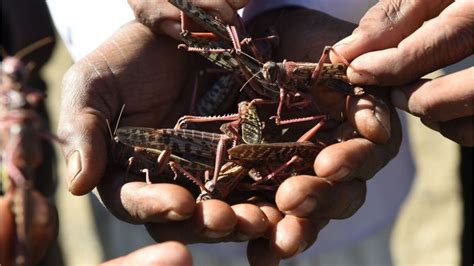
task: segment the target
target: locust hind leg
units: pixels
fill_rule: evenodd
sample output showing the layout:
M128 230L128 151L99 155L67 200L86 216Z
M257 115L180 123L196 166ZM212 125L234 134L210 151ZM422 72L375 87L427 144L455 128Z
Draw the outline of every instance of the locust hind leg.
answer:
M324 64L327 60L331 51L347 66L349 65L349 63L343 56L336 52L334 48L331 46L325 46L324 48L321 56L318 63L315 68L312 74L311 79L312 79L314 84L317 84L318 81Z
M200 179L196 177L177 163L170 161L168 164L171 169L174 173L175 174L174 179L176 180L180 172L186 178L193 183L199 187L201 191L201 195L204 192L208 192L207 189L204 184ZM208 170L206 170L207 174L204 175L208 175Z
M275 180L277 175L278 175L291 166L295 163L300 161L303 159L300 157L295 155L289 160L283 164L281 165L275 170L271 173L266 176L263 180ZM325 120L322 120L319 122L312 128L300 137L297 141L297 142L301 142L310 141L322 127L325 123Z

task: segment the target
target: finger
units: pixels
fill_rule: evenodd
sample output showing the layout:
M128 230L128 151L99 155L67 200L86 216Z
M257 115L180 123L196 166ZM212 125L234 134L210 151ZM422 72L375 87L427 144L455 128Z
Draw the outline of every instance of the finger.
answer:
M249 241L247 248L247 257L250 265L255 266L264 266L279 265L280 260L272 250L270 250L270 240L263 238L259 238L254 240Z
M474 66L470 68L432 80L421 80L410 85L399 88L393 89L391 93L392 102L396 107L412 114L426 120L441 122L463 117L474 115L473 105L474 99Z
M268 203L264 202L259 202L261 203L256 203L256 204L265 215L269 223L267 227L267 229L264 234L264 237L269 238L271 237L273 231L277 224L284 216L277 207L273 204Z
M61 109L58 126L58 137L64 142L61 147L66 158L67 168L66 179L69 191L75 195L81 195L90 192L99 182L105 170L107 159L107 142L110 137L106 125L106 118L110 119L118 113L120 107L115 108L118 101L116 95L107 94L108 105L103 102L104 92L111 86L108 79L111 72L110 67L102 60L91 60L93 55L75 64L68 70L63 79Z
M107 150L105 134L105 120L92 113L82 112L78 114L68 114L65 112L60 114L58 137L64 141L62 148L66 158L67 168L66 179L69 191L75 195L82 195L91 191L99 182L104 172L107 159Z
M132 0L128 0L128 2L134 12L136 19L141 23L145 25L149 28L155 33L163 33L176 39L180 40L179 34L181 30L180 17L180 11L170 3L167 1L160 0L148 1Z
M358 27L354 30L353 34L338 42L334 47L338 54L350 61L362 54L373 51L396 47L399 42L412 33L418 28L427 20L436 16L447 6L454 1L439 1L433 2L428 0L414 1L407 1L403 0L391 1L385 0L379 2L369 9L360 22ZM341 62L341 59L334 53L330 54L332 62Z
M347 114L348 119L360 135L376 143L382 144L387 142L390 138L391 134L390 109L382 100L369 94L366 94L360 97L349 97L348 101Z
M232 23L236 15L236 11L240 8L245 5L248 0L229 0L225 1L219 0L192 0L192 3L199 7L216 15L226 23L228 24Z
M105 262L99 265L105 266L110 265L132 265L167 266L183 266L192 265L192 258L191 254L184 245L178 242L167 242L146 247L133 252L123 257L117 258L113 260Z
M213 243L222 241L233 232L237 222L237 217L232 208L227 204L218 200L209 200L203 202L197 203L192 217L184 221L160 224L152 223L147 223L146 227L151 236L158 242L173 240L179 241L185 243Z
M422 119L423 124L432 129L439 132L447 138L452 140L457 143L464 146L472 147L474 144L473 135L474 137L473 123L472 123L474 116L467 116L469 117L464 117L444 122L439 122L426 120Z
M332 182L320 177L312 176L294 176L284 181L280 186L276 194L276 202L279 209L286 214L301 217L321 217L333 219L342 219L352 216L362 205L365 200L366 190L366 186L364 181L355 180L344 182Z
M127 0L133 10L138 21L150 28L154 33L165 34L174 38L180 40L181 25L180 16L180 10L176 7L167 1L159 0L149 1ZM229 0L225 1L219 0L195 0L191 3L217 16L226 23L229 24L233 22L236 15L236 11L247 4L248 0Z
M390 139L385 144L377 144L364 138L355 138L342 142L331 145L323 149L317 156L314 164L314 168L317 176L333 181L351 180L355 178L365 180L369 179L373 176L393 158L398 152L401 143L402 135L400 122L396 111L392 108L390 113L391 135Z
M147 184L143 182L125 182L124 174L116 170L108 173L99 185L98 190L101 198L104 204L114 215L120 219L130 223L160 222L171 221L179 221L190 218L193 214L195 206L195 201L192 195L183 187L176 185L163 183L159 184Z
M231 206L237 218L237 223L235 227L235 232L232 238L234 238L239 241L245 241L259 237L264 235L269 225L269 221L263 211L259 207L252 204L239 204Z
M273 250L279 258L285 259L296 255L304 251L314 243L320 230L327 224L328 220L320 220L312 222L308 219L295 217L296 216L287 215L284 219L279 222L271 239L270 240L271 250Z
M457 1L445 9L438 17L427 22L412 34L399 43L397 47L373 52L369 52L358 57L352 61L347 73L349 79L352 83L359 84L398 85L405 84L415 80L424 75L440 68L454 63L474 53L474 19L471 12L474 8L474 2L470 1Z

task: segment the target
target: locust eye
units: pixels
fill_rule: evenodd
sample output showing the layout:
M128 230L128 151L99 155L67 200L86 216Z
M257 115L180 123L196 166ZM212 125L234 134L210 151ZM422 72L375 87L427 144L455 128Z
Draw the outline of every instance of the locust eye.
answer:
M271 62L268 62L263 65L263 75L266 80L272 82L276 82L278 78L278 75L279 71L277 63L275 62L269 61Z

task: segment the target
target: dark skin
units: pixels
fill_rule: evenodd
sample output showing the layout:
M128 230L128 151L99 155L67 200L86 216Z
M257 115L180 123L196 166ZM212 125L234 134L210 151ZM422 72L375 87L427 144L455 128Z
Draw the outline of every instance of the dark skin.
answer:
M422 76L438 69L448 66L474 54L474 30L473 1L414 1L398 0L396 1L381 1L375 5L365 14L356 30L348 37L340 41L336 46L337 51L352 62L348 71L348 76L351 81L358 84L393 86L391 97L393 104L398 108L420 118L421 122L428 127L439 132L444 136L464 146L474 146L472 118L474 114L473 104L474 96L473 78L474 70L472 66L463 70L433 80L421 79ZM333 55L334 61L339 60Z
M97 187L101 198L109 210L122 220L133 223L145 223L151 235L156 241L176 240L184 243L256 240L249 241L248 255L253 264L277 263L279 259L294 256L314 243L318 233L330 219L349 217L361 206L365 198L365 180L371 177L397 153L401 138L398 117L392 112L376 108L380 104L372 98L351 99L347 114L353 128L360 128L366 138L360 137L330 146L323 150L315 160L316 176L299 176L288 179L280 187L276 196L276 205L264 202L243 203L231 206L219 200L211 200L196 204L190 193L184 188L169 184L147 184L143 182L125 182L125 171L107 161L107 143L110 139L104 119L115 121L122 105L126 106L119 125L140 126L160 128L171 126L188 110L194 71L200 67L194 56L176 49L178 42L165 36L155 34L141 24L133 22L122 28L106 42L71 68L65 76L59 130L59 136L68 141L63 149L68 161L68 178L69 190L76 195L82 195ZM279 34L288 39L292 33L304 40L298 44L314 43L313 50L321 51L322 46L340 39L344 35L332 35L325 43L320 38L338 23L343 34L350 33L354 25L324 17L311 25L313 30L308 37L305 20L299 19L304 11L305 18L322 16L319 12L304 10L291 10L283 14L285 20L294 22L293 27L279 28ZM317 56L291 54L308 48L294 49L282 45L277 55L282 58L317 60ZM259 25L263 26L281 13L270 13L265 15ZM380 145L367 138L382 140Z

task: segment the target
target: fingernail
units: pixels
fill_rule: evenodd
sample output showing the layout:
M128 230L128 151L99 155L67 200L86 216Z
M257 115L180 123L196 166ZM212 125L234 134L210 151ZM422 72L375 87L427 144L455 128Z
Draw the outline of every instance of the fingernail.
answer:
M337 172L332 175L326 177L326 179L333 181L341 181L345 180L345 179L350 173L351 172L349 168L342 166L344 167L340 167L340 168Z
M406 95L401 91L397 89L393 89L392 91L391 89L391 100L393 105L398 108L405 111L408 111L408 101Z
M347 58L341 58L340 52L344 52L344 48L348 45L355 41L356 41L357 37L356 33L351 35L341 40L332 46L333 50L330 51L330 59L332 63L338 62L347 63Z
M370 85L374 85L378 83L376 79L376 76L360 67L359 66L359 57L352 61L351 64L347 70L346 74L350 82L355 83L353 84Z
M72 184L82 169L80 153L78 150L74 150L67 160L67 176L68 188L70 191Z
M295 208L291 210L287 211L283 211L287 214L301 215L305 215L310 213L316 209L317 205L317 201L314 197L308 196L307 196L304 201Z

